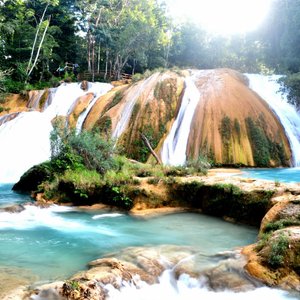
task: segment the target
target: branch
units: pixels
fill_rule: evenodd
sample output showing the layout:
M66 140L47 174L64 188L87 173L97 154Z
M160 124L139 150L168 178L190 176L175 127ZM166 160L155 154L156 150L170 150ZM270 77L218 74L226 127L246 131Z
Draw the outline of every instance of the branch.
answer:
M142 133L140 133L140 135L142 139L142 140L147 148L149 149L151 153L154 157L156 160L158 164L162 165L162 163L160 159L151 146L149 141L146 136Z

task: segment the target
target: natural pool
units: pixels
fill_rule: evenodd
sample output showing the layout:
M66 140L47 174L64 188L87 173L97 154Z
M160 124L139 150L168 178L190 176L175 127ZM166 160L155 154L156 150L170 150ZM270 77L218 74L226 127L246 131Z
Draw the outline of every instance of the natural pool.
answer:
M115 252L129 246L151 246L167 244L196 247L206 259L202 260L203 268L211 264L211 257L219 252L233 249L254 242L257 234L257 228L232 224L216 218L194 213L183 213L144 219L132 217L126 214L120 213L83 212L73 208L53 206L46 208L40 208L30 205L26 205L24 210L18 213L0 212L0 271L16 270L20 277L32 275L35 282L45 282L57 280L63 280L80 270L85 269L88 262L110 252ZM241 299L238 297L258 297L265 296L274 299L289 299L290 295L284 292L267 288L263 288L240 294L229 292L215 293L208 290L204 283L200 285L185 279L178 281L175 288L172 283L173 279L165 273L159 284L152 286L145 285L140 290L130 287L126 287L120 292L112 289L110 299L140 299L152 299L164 294L174 299L195 299L200 296L206 299ZM1 185L0 190L0 206L28 201L30 197L12 192L9 185ZM6 287L0 281L0 291Z
M134 218L126 214L115 213L111 214L102 214L95 212L81 212L72 208L53 206L49 208L40 208L33 206L26 206L25 210L19 213L0 212L0 265L9 265L28 269L37 274L44 280L63 279L84 268L88 262L107 253L130 246L157 245L165 244L184 245L199 247L203 253L212 254L254 242L258 231L252 227L233 225L222 220L199 214L191 213L174 214L147 219ZM16 201L20 201L21 195L16 194ZM4 193L9 193L4 188Z
M246 169L242 169L240 170L244 173L237 175L240 176L250 178L269 180L273 181L284 182L289 182L291 183L300 182L300 169L299 167L297 168L286 168L262 169L254 168Z

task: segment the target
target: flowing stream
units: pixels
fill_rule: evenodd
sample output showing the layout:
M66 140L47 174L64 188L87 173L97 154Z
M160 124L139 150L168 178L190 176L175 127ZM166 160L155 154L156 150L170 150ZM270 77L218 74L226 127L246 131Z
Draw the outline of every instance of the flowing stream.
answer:
M279 91L280 85L277 80L283 76L277 75L267 76L256 74L245 74L249 79L249 87L259 94L268 104L277 116L284 129L289 140L292 152L294 166L300 166L300 116L297 112L295 107L287 102L286 96Z

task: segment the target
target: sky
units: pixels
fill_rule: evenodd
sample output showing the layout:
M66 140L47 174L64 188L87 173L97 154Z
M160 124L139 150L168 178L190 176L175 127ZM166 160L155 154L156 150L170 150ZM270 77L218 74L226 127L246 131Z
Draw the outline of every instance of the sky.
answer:
M186 18L202 25L207 31L218 34L227 35L249 32L257 28L262 22L268 13L272 0L165 0L169 7L171 15L180 20Z

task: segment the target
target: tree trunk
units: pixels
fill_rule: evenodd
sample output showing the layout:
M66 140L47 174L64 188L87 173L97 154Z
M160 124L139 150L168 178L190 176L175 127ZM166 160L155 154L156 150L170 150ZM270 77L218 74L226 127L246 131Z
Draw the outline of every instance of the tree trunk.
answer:
M157 162L157 163L161 165L162 163L160 159L153 149L149 141L146 136L142 133L140 133L140 137L141 135L142 140L145 145L150 151L152 155L153 155Z
M49 2L48 2L44 10L38 26L37 29L35 36L35 37L32 47L30 59L28 63L27 69L26 70L27 75L31 67L31 65L33 58L35 48L37 41L37 40L41 25L43 21L47 10L49 5Z
M101 44L99 41L98 50L98 55L97 60L98 58L97 69L97 73L100 74L100 68L101 54Z
M95 80L95 39L93 35L92 37L92 82L96 81Z
M110 50L106 49L106 55L105 70L104 78L106 81L108 70L108 65L109 51Z
M88 32L87 40L88 44L88 60L87 58L88 62L88 72L91 72L91 39L90 32Z
M51 18L49 15L48 20L48 22L44 31L43 34L42 38L39 45L35 59L33 64L27 75L28 78L31 74L33 70L36 65L40 52L40 51L42 47L43 42L47 31L50 23Z
M132 75L136 74L135 73L135 67L136 69L137 60L135 59L133 59L133 62Z

